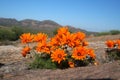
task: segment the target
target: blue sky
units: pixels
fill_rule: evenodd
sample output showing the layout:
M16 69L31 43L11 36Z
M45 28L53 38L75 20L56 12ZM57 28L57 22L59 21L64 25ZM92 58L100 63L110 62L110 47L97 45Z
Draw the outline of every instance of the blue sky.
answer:
M75 27L84 29L90 31L106 31L115 29L120 30L120 0L0 0L0 17L9 18L14 18L18 20L29 19L33 19L42 21L43 20L52 20L64 26L65 25L70 25Z

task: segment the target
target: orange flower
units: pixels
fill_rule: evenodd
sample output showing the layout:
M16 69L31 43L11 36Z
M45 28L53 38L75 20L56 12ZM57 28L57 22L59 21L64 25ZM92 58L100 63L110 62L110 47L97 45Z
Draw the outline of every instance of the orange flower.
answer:
M47 35L43 33L37 33L34 38L34 41L39 42L46 41L47 39Z
M65 34L67 35L62 35L61 44L63 45L67 44L68 46L73 47L74 45L74 39L73 35L68 32L68 33Z
M39 42L36 48L37 51L40 52L44 52L50 54L50 48L47 44L46 42Z
M27 45L24 49L23 47L22 53L21 53L24 58L29 51L30 53L30 49Z
M120 49L120 40L116 40L116 44L118 45L118 49Z
M73 58L77 60L82 60L86 58L87 52L86 48L84 47L78 46L80 47L77 47L73 50L72 57Z
M118 49L120 49L120 45L118 45Z
M73 35L72 33L72 40L74 43L74 47L76 47L80 45L81 42L78 38L77 40L77 36L75 32Z
M59 37L58 36L57 34L55 37L51 38L51 39L49 43L50 48L51 46L51 50L54 50L60 46L60 42L61 42Z
M24 44L30 42L32 42L34 37L34 35L32 35L29 33L25 33L21 35L20 38L22 43Z
M69 61L68 63L70 68L71 68L75 67L74 62Z
M86 41L85 41L81 44L84 46L88 46L88 42Z
M65 33L67 34L56 35L57 39L58 42L59 40L59 44L62 45L67 45L71 47L73 47L80 44L80 41L76 40L75 41L76 37L75 35L70 33L70 32Z
M107 42L106 40L106 44L109 48L113 48L114 46L114 42L112 40L108 40Z
M50 44L52 46L59 46L60 44L60 39L56 36L52 38L51 37Z
M64 58L68 55L67 54L66 55L64 51L65 50L57 49L51 54L51 58L53 62L54 62L54 61L59 63L59 65L61 61L64 60L66 59Z
M58 29L58 35L65 34L68 32L69 32L68 29L68 27L62 27Z
M85 37L86 35L82 32L78 32L74 34L76 34L76 39L80 40L81 42Z
M117 43L120 47L120 40L116 40L116 45Z
M94 54L94 50L92 49L88 49L88 54L91 58L95 59L96 55Z

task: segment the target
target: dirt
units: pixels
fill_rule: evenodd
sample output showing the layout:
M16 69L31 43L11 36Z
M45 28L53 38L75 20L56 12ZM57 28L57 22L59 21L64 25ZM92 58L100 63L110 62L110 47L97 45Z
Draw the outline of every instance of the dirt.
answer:
M22 48L22 45L18 44L16 45L12 45L0 46L0 80L82 80L90 80L88 79L97 80L99 79L104 80L119 80L120 78L120 61L114 61L108 62L106 58L106 54L105 51L106 47L105 45L105 41L111 39L119 39L120 37L120 35L110 35L106 36L96 37L91 37L87 38L87 40L89 43L89 47L95 48L94 49L97 56L97 60L99 63L99 65L95 66L96 65L92 65L85 67L81 67L65 69L61 70L63 69L50 70L52 69L38 69L34 70L28 69L28 64L30 60L26 58L23 58L20 53Z

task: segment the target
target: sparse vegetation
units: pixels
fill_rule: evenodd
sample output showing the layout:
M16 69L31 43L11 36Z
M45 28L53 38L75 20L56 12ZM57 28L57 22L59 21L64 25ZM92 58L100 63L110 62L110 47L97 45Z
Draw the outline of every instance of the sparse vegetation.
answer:
M15 37L14 31L13 33L10 29L6 28L0 28L0 40L14 40L14 35Z
M112 30L109 32L113 35L120 34L120 30Z
M6 41L4 40L14 41L19 39L19 37L23 32L22 28L18 27L10 27L12 28L5 27L1 27L0 30L0 41Z
M108 47L106 51L109 59L109 61L116 60L120 60L120 40L119 39L117 40L108 40L106 43L107 47Z
M36 54L34 57L33 63L32 61L29 65L30 70L31 69L39 69L37 68L42 69L56 69L57 68L55 64L55 62L54 64L50 58L42 57L41 58L40 54ZM49 57L49 56L48 55L48 57Z
M101 32L97 33L96 37L97 36L101 36L104 35L102 36L107 35L115 35L120 34L120 30L109 30L111 31Z

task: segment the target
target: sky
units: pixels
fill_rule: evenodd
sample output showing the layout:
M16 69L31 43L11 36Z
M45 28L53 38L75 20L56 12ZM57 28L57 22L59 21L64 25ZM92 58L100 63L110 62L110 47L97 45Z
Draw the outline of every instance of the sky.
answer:
M40 20L38 21L47 20L52 20L63 26L68 25L73 26L77 28L86 29L84 30L99 32L103 31L116 30L120 30L120 0L0 0L0 17L3 18L14 18L18 20L29 19Z

